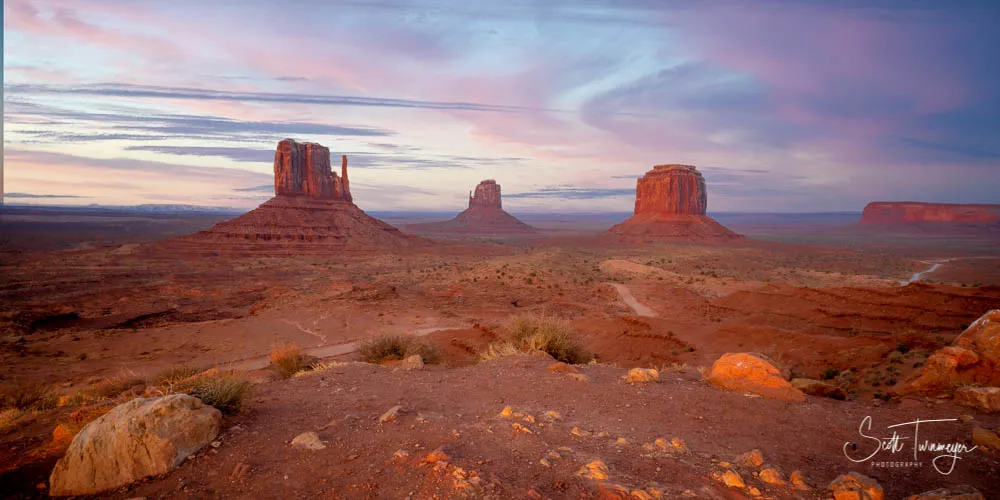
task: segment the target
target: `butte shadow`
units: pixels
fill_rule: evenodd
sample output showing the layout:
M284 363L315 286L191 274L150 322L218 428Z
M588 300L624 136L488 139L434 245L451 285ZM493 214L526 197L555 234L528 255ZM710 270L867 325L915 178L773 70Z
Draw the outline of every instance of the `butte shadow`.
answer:
M684 240L691 241L724 241L740 239L744 237L730 230L707 215L707 192L704 177L694 166L670 164L656 166L637 180L635 211L632 217L608 230L610 234L626 241Z

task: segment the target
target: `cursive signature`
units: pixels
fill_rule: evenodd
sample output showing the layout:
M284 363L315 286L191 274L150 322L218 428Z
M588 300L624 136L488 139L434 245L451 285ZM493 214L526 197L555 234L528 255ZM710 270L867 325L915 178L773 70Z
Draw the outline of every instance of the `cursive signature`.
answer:
M958 419L917 420L886 426L893 431L891 436L883 437L872 435L872 416L866 416L862 421L858 429L859 435L866 440L870 441L873 449L869 455L861 459L852 458L847 449L857 450L858 444L853 442L845 442L843 448L844 455L850 460L856 463L867 462L883 452L894 454L905 450L907 441L912 440L913 463L920 464L920 453L936 453L931 462L936 471L944 475L949 475L954 469L957 461L961 459L961 455L976 450L976 446L969 447L962 443L940 443L927 440L921 442L919 436L921 424L954 422ZM900 432L909 427L913 435L901 435Z

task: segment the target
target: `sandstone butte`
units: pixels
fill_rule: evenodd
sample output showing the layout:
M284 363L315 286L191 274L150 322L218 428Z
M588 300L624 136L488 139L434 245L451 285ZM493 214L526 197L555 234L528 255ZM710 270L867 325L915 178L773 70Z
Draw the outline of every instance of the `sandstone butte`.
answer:
M977 225L1000 225L1000 204L954 204L907 202L871 202L864 209L860 223L864 225L908 225L926 223L943 223Z
M656 166L637 180L634 216L611 228L611 233L630 238L651 239L726 240L742 238L707 215L707 190L704 178L697 168L689 165L670 164Z
M394 227L365 213L353 203L347 171L347 157L343 155L340 176L331 170L329 149L316 143L299 143L290 138L278 142L274 160L274 174L275 196L255 209L234 219L222 222L209 229L188 237L192 241L243 242L252 243L255 249L261 245L280 246L293 245L298 252L308 243L315 249L385 248L408 247L427 244L426 240L404 234Z
M489 179L480 182L469 196L468 208L452 219L440 222L421 224L415 224L408 227L422 231L460 234L529 234L537 232L535 228L519 220L502 209L501 187L495 180Z

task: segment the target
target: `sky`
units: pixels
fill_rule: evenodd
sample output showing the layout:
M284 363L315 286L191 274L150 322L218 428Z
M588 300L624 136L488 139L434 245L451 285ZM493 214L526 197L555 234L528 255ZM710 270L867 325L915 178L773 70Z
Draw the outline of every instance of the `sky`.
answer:
M183 204L250 209L273 195L273 153L278 141L287 137L326 145L334 156L347 153L354 201L364 210L460 211L477 182L492 177L502 185L504 207L513 212L587 213L632 211L636 178L659 163L696 164L707 180L710 212L803 212L858 211L874 199L1000 204L1000 1L972 1L512 0L508 2L456 0L314 1L306 0L4 0L4 150L7 203L90 204Z

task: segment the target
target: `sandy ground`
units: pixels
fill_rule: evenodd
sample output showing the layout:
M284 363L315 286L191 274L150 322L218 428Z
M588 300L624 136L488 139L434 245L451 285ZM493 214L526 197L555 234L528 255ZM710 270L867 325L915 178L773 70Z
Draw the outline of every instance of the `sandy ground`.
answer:
M799 467L819 485L849 467L827 448L857 424L833 419L842 412L854 417L872 407L873 396L881 394L988 309L1000 307L1000 255L985 253L986 243L960 248L922 237L903 247L883 244L817 245L807 231L794 240L794 228L768 226L761 238L721 245L675 243L638 247L619 247L587 231L597 222L556 221L559 229L528 238L450 240L430 250L411 254L227 254L219 249L183 250L151 241L205 220L170 221L138 238L117 223L83 234L57 233L37 242L45 251L5 240L0 249L0 390L33 380L45 383L67 395L121 374L148 376L174 366L261 368L272 346L289 341L318 357L351 362L357 342L383 333L424 335L443 349L447 366L408 376L352 364L343 373L368 400L339 400L296 381L265 383L246 413L234 419L257 437L240 444L242 450L284 450L287 434L359 405L362 422L409 391L431 390L411 403L432 413L451 404L462 417L446 417L429 435L445 437L457 427L474 429L471 444L451 439L464 456L490 462L505 498L523 496L531 486L553 498L593 493L595 487L567 473L583 456L549 471L533 472L543 446L525 437L515 465L486 450L504 443L478 425L500 409L495 400L515 401L538 413L551 390L561 395L565 412L607 411L611 416L578 421L631 439L649 440L657 430L650 423L635 435L615 422L673 422L675 406L639 398L615 381L621 367L686 365L690 375L727 352L759 351L777 359L797 375L817 378L828 369L855 371L850 402L811 401L798 422L785 417L786 407L711 390L692 380L655 386L655 391L690 391L702 417L725 416L710 426L688 419L678 432L696 452L725 456L760 446L786 472ZM566 319L600 361L590 385L558 385L540 392L495 389L493 380L508 374L477 366L478 354L497 338L500 324L526 311ZM403 433L346 462L279 455L302 469L289 475L303 495L325 494L367 478L381 486L344 495L406 497L403 484L448 484L417 465L387 465L382 455L417 442ZM245 490L226 482L240 455L229 456L228 445L205 463L224 458L211 475L199 478L190 466L150 487L150 496L248 496L284 485L277 463L264 467ZM0 432L0 479L16 477L22 486L44 481L56 455L32 454L47 443L59 414ZM711 464L702 457L667 476L634 453L624 463L604 448L587 446L585 452L606 456L612 469L626 471L611 479L635 487L648 480L695 489L710 487ZM826 444L806 453L785 437L806 420L821 422L816 438ZM756 441L718 432L761 411L752 421L778 429ZM901 495L933 483L934 476L886 473ZM364 423L369 432L341 437L344 450L385 437ZM995 469L995 461L966 469L970 482ZM386 388L362 385L364 369L385 378ZM925 400L918 407L953 416L959 411ZM890 353L906 345L903 362L891 362ZM525 380L547 380L545 372L528 371ZM461 384L483 391L482 396L468 396ZM277 429L284 410L290 426ZM575 446L559 439L544 446ZM920 282L900 286L921 271ZM430 404L435 389L443 400ZM421 449L438 446L428 438ZM298 403L308 411L290 411Z

